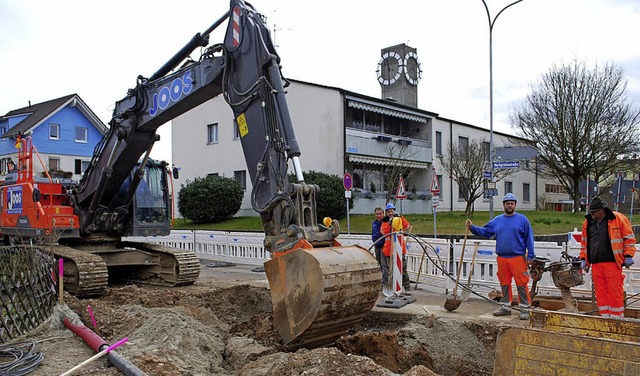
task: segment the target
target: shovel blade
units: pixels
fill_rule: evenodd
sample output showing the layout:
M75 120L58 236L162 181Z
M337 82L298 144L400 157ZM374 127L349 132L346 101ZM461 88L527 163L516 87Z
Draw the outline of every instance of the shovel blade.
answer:
M444 309L450 312L455 310L460 306L462 302L458 297L454 296L453 297L447 298L444 304Z

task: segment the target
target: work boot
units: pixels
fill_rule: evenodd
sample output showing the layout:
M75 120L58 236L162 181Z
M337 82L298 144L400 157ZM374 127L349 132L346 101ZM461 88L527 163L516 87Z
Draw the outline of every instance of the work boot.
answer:
M510 316L511 314L511 312L508 308L502 307L501 308L493 312L493 316Z
M530 313L531 305L529 304L519 304L519 308L520 312L519 317L520 320L529 320L530 318Z

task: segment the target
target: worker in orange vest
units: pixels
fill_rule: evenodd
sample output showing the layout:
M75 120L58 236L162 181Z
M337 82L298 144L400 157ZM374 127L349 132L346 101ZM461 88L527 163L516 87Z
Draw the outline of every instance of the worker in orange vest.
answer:
M385 211L386 215L381 226L380 231L383 236L392 233L392 220L398 216L402 224L401 228L393 229L394 232L401 231L406 232L410 232L412 227L408 220L396 213L396 208L392 203L388 203L385 207ZM392 241L391 236L386 236L384 245L382 251L384 257L381 257L381 267L383 275L383 283L391 283L388 279L389 273L389 258L391 254L391 245ZM406 242L401 232L398 236L398 240L402 248L402 284L405 291L410 290L410 279L407 270Z
M635 236L628 218L619 212L613 211L599 197L595 197L590 204L582 228L582 234L580 256L584 272L591 270L596 299L600 316L620 319L624 317L624 274L621 270L623 266L628 268L634 264L635 246Z

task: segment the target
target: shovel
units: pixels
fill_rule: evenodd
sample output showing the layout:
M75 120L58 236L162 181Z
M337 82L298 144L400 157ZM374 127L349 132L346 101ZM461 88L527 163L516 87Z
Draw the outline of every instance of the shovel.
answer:
M466 288L463 288L463 290L461 294L462 298L463 301L467 301L469 297L471 288L471 281L473 274L475 261L479 245L478 241L475 242L473 257L472 258L471 266L470 270L468 274L468 279L467 283Z
M465 251L466 243L469 230L467 226L466 228L461 255L461 256L458 268L455 286L453 292L453 296L445 300L444 306L445 310L450 311L454 311L459 307L462 302L457 296L457 290L462 269L462 265Z

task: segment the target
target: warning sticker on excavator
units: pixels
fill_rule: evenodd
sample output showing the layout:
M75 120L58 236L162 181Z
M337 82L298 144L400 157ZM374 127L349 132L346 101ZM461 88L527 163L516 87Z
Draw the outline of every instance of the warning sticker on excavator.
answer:
M242 113L236 119L239 132L240 136L242 137L246 136L247 133L248 135L248 127L244 113Z

